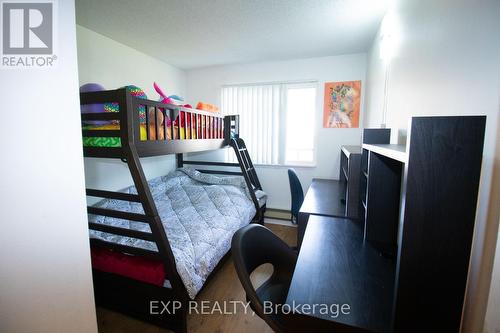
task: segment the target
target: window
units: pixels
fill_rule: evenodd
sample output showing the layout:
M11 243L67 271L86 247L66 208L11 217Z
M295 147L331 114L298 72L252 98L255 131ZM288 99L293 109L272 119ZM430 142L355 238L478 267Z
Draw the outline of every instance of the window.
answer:
M286 83L224 86L221 91L221 109L224 114L240 114L240 135L245 141L254 164L281 165L313 165L315 161L314 140L314 134L316 107L316 83L311 82L303 83ZM228 151L227 157L228 161L236 161L232 151Z
M302 164L306 163L310 164L314 162L314 132L315 118L316 90L315 86L295 85L286 87L286 113L285 111L286 127L285 154L284 158L285 164Z

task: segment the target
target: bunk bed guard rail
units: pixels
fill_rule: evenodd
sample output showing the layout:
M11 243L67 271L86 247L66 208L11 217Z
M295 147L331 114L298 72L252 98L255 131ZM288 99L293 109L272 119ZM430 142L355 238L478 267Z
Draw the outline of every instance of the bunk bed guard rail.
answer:
M141 157L219 149L230 144L231 140L239 137L239 115L224 116L218 113L210 112L138 98L130 94L126 88L114 90L80 93L81 106L88 105L93 106L91 113L82 108L82 131L84 150L84 156L89 157L124 158L124 148L133 145Z

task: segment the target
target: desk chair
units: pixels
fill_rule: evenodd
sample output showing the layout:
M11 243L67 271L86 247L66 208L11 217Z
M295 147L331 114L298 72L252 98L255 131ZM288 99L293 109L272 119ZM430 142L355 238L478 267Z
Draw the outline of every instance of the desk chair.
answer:
M275 305L285 303L297 259L297 252L293 251L288 245L268 229L262 225L252 224L238 230L233 236L231 247L234 264L240 281L246 293L246 298L250 303L252 309L276 332L288 332L286 315L281 314L268 314L264 313L264 302L269 301ZM271 277L255 290L250 279L250 274L259 266L267 263L273 264L273 270Z
M288 173L290 186L291 198L291 223L297 223L299 210L304 200L304 195L302 187L299 179L294 169L288 169Z

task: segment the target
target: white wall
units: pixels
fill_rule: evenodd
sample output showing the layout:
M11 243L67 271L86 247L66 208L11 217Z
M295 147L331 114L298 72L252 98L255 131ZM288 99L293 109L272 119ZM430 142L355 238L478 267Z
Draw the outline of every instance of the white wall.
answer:
M484 333L496 333L500 332L500 318L498 314L500 307L500 243L498 239L500 239L500 231L499 231L497 240L496 252L493 272L491 282L491 287L488 300L487 311L484 324ZM497 181L497 186L500 186L500 185ZM497 218L497 223L500 222ZM499 197L497 194L497 200Z
M2 162L0 166L0 219L2 227L0 234L0 332L97 332L93 294L84 189L84 178L78 88L74 1L59 1L56 16L58 20L57 51L57 67L49 69L18 69L0 70L0 85L2 93L0 109L4 118L0 125L0 141L2 145Z
M366 60L366 54L347 55L272 62L222 66L191 70L187 72L187 90L190 101L195 102L200 100L220 105L220 89L222 85L247 83L307 80L313 79L318 81L316 120L316 140L317 166L313 168L295 168L305 191L313 178L339 178L340 150L341 145L359 145L361 141L361 129L328 129L322 127L322 120L324 89L324 82L361 80L363 91L365 82ZM256 169L264 190L269 194L268 207L290 210L290 192L286 167L271 167L261 166ZM361 106L360 124L363 124L363 100Z
M500 309L500 230L499 228L496 238L497 243L495 252L494 263L488 300L487 311L484 326L484 331L487 333L500 333L500 317L498 313ZM488 223L499 225L500 221L500 140L500 116L497 125L496 153L495 154L492 186L490 196L490 202L488 214ZM494 246L494 242L490 241L492 249ZM492 231L491 237L495 237L495 233Z
M487 219L495 149L496 135L500 106L500 1L493 0L475 1L452 1L448 0L430 1L401 1L395 10L396 28L400 43L391 64L388 89L387 126L393 129L392 142L400 140L399 136L405 133L409 117L413 115L487 115L487 120L482 172L473 249L463 324L463 332L481 332L484 317L499 217ZM368 79L365 126L378 126L382 121L382 95L384 83L384 66L379 57L380 37L376 36L368 58ZM498 315L498 308L493 312Z
M153 82L157 82L167 94L176 94L182 96L186 95L186 80L184 71L174 67L86 28L81 26L77 26L78 61L80 85L91 82L102 84L107 89L114 89L131 84L138 86L144 90L149 99L156 100L160 97L153 89ZM85 171L87 187L116 190L133 184L127 165L118 160L85 158ZM142 166L148 179L166 174L175 168L175 160L174 155L142 159Z

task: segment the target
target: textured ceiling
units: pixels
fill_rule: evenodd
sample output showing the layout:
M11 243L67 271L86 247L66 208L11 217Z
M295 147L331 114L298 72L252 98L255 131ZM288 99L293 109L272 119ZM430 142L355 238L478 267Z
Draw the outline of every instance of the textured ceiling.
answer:
M76 0L77 23L108 37L180 68L187 69L217 65L333 55L362 52L367 50L386 11L388 0L194 0Z

